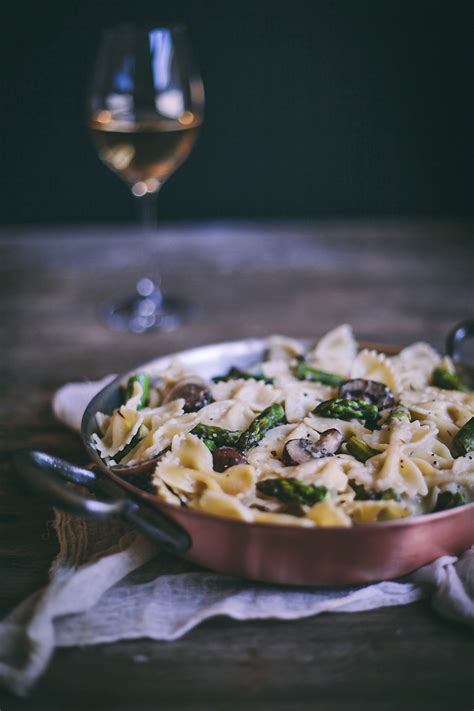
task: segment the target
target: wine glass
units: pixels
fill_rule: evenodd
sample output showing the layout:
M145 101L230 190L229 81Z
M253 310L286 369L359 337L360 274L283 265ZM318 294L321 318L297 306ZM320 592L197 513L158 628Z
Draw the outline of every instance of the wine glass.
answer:
M192 55L185 26L139 27L128 25L122 25L106 29L102 36L88 99L88 126L94 144L102 161L123 179L140 205L143 227L148 231L156 225L156 198L163 184L186 159L195 143L203 117L204 93L202 81ZM153 278L145 277L137 282L135 294L118 302L105 305L105 318L112 327L135 332L143 332L153 328L169 329L178 326L190 313L190 308L184 301L163 295L159 285L159 276L155 273Z

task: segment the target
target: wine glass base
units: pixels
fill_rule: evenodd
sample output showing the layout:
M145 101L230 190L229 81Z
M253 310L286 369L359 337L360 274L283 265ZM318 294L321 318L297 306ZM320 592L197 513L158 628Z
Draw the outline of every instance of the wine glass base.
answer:
M132 296L118 301L108 302L101 308L101 318L114 330L136 333L142 333L154 330L170 331L175 329L192 318L195 310L191 304L185 300L173 297L163 297L159 304L155 303L151 298Z

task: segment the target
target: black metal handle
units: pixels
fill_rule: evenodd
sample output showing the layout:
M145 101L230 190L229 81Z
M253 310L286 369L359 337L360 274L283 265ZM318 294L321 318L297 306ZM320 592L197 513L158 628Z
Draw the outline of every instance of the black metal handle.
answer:
M22 450L12 453L11 457L18 476L31 488L52 504L65 511L77 516L93 518L119 515L132 524L141 532L169 551L183 553L191 547L191 540L187 532L178 525L158 512L147 507L124 495L122 490L112 482L101 482L101 477L94 472L71 464L66 461L42 452ZM70 482L84 486L94 491L103 489L114 496L109 502L85 497L73 490L65 482Z
M460 349L463 342L470 337L474 337L474 320L470 319L459 323L450 331L446 339L446 353L455 361L461 360L461 356Z

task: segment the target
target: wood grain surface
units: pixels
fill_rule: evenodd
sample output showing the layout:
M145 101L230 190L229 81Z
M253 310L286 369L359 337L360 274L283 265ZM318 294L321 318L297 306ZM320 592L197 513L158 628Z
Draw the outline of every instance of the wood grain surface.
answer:
M7 452L23 446L41 449L81 462L85 458L78 438L55 422L49 405L54 390L66 381L93 378L120 371L159 355L205 343L278 332L296 336L318 336L341 322L352 323L359 338L403 344L422 337L442 349L446 331L456 322L473 315L473 223L444 222L323 222L208 224L162 227L157 235L145 235L127 227L100 227L9 230L0 233L0 391L1 462L0 485L0 611L2 615L44 583L57 545L50 526L51 511L17 487ZM174 643L155 643L147 640L56 651L50 668L28 699L20 699L0 691L0 709L159 709L178 708L214 709L269 708L276 709L431 708L472 709L474 702L474 646L471 632L437 617L426 601L407 606L353 614L332 614L294 622L235 622L222 618L210 621ZM165 290L196 302L195 319L174 332L136 335L111 332L100 322L99 305L107 299L127 292L140 275L155 276L160 269Z

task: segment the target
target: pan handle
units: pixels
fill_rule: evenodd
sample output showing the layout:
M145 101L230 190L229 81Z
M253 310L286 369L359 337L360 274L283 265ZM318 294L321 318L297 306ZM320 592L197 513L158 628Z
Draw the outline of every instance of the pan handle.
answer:
M138 530L167 550L176 553L183 553L191 547L191 540L187 532L175 523L158 512L150 509L123 495L109 501L103 501L85 497L71 489L66 482L71 482L95 490L97 483L97 476L94 472L71 464L61 459L42 452L22 450L10 454L17 474L26 484L53 505L71 514L87 518L105 518L115 515L119 515L134 526Z
M459 323L449 332L446 341L446 353L455 361L461 360L461 356L460 349L463 342L468 338L474 336L474 320L470 319Z

